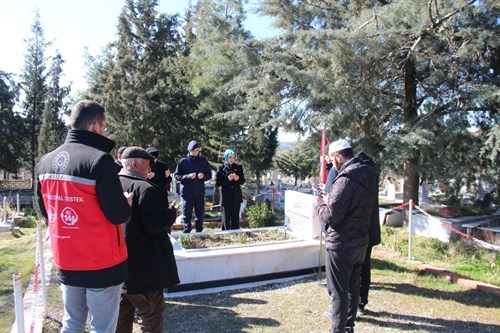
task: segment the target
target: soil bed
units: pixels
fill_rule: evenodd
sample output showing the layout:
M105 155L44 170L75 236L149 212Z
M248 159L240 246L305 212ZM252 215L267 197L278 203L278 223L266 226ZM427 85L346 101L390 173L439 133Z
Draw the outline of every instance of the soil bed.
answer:
M262 243L275 242L294 239L291 234L279 229L267 229L263 230L257 230L237 232L226 232L210 234L196 235L182 235L178 237L178 240L185 249L193 249L228 246L253 244Z

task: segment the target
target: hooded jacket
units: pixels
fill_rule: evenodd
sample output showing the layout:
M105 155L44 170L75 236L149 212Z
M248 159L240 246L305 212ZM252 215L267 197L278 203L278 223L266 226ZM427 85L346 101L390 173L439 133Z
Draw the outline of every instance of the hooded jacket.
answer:
M374 235L370 241L374 245L380 243L380 230L378 208L378 179L373 161L368 155L361 153L345 163L341 168L338 175L334 180L327 204L322 204L317 207L317 211L320 218L326 225L326 236L325 247L328 249L343 249L364 246L369 243L369 233L371 225L379 230L378 239L376 237L376 232L374 229Z

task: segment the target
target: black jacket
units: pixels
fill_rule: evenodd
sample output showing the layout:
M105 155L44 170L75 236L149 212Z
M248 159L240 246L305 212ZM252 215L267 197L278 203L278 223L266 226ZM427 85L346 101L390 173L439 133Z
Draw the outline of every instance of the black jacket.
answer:
M166 207L162 195L156 185L123 168L119 175L123 191L133 192L132 214L129 220L123 226L124 233L129 255L127 261L129 275L124 284L127 293L135 294L162 289L178 284L179 280L173 248L167 232L175 221L176 215L175 209Z
M340 168L338 176L335 179L329 196L327 204L322 204L317 207L318 214L321 220L327 224L325 248L329 249L342 249L367 245L369 242L369 229L374 220L378 218L378 179L372 159L362 152ZM378 241L374 237L373 241Z
M245 183L245 179L242 166L235 163L229 164L224 163L218 167L216 178L216 187L222 187L222 205L240 204L243 200L241 186ZM233 180L230 181L227 177L233 173L234 173L240 177L237 181Z
M168 194L168 187L172 181L172 178L170 174L168 177L165 177L165 172L170 169L169 168L168 164L162 161L158 160L156 161L158 162L151 164L151 171L155 173L155 175L153 178L149 179L149 181L158 186L159 190L164 194Z

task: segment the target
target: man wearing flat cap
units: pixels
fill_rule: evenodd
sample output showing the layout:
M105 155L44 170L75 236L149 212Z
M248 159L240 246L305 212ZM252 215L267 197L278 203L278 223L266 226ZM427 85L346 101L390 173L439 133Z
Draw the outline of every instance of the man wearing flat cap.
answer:
M167 206L168 204L168 188L172 181L170 170L168 164L163 161L159 160L159 150L154 147L149 147L145 150L155 158L151 165L151 171L148 177L149 181L157 185L160 191L165 197Z
M125 240L129 255L127 260L128 276L123 286L124 292L121 297L118 324L116 332L132 332L135 308L137 308L137 314L141 319L140 324L142 332L163 332L164 324L163 314L164 304L163 289L178 284L179 280L173 249L168 233L176 218L178 204L174 201L171 208L167 208L164 202L163 196L155 185L146 180L150 168L150 164L155 158L141 147L128 147L122 154L123 168L118 175L124 191L133 193L132 212L130 219L123 226Z
M211 179L212 175L209 163L206 158L199 155L200 145L198 141L192 140L188 145L188 154L179 160L175 173L175 179L181 183L180 189L182 212L182 221L184 226L183 233L190 233L192 229L191 221L193 206L195 210L195 227L197 232L201 232L203 229L204 203L205 191L205 182Z
M323 199L317 199L320 201L316 208L321 221L325 223L326 234L325 243L325 267L328 292L333 297L330 315L333 323L329 331L335 333L354 332L354 323L356 318L360 292L359 287L361 270L369 243L374 246L380 242L380 233L377 239L370 239L370 228L371 224L379 226L378 201L378 179L373 160L363 152L354 157L352 148L347 140L341 139L332 143L329 147L329 155L338 173L333 182L330 193Z

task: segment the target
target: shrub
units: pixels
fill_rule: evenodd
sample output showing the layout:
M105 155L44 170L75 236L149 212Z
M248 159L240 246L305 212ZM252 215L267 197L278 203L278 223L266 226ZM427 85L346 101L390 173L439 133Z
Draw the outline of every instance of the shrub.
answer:
M249 206L246 211L246 214L249 227L254 228L264 227L273 225L275 221L275 218L265 203Z
M35 216L31 215L29 215L20 222L18 226L22 228L32 228L36 227L37 219Z

